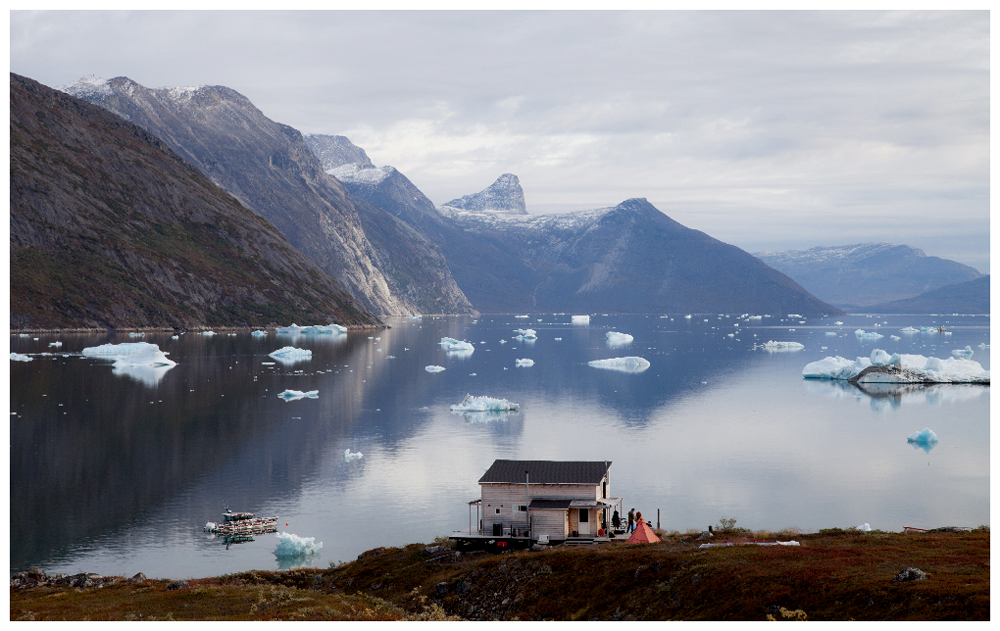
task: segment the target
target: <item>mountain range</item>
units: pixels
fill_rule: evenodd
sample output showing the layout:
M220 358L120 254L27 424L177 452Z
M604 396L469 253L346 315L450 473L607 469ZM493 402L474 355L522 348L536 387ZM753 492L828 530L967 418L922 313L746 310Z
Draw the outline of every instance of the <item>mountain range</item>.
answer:
M10 312L12 328L142 327L251 326L297 322L375 325L380 322L323 270L289 244L282 234L183 160L159 138L105 110L12 73L10 83Z

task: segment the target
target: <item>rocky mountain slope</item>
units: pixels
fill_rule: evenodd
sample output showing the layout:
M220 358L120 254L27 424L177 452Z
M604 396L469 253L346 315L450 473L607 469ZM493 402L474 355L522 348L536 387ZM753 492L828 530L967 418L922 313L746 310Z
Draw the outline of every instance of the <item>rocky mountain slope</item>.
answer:
M562 311L632 313L748 312L753 313L840 313L838 309L816 299L790 279L743 251L676 223L643 199L628 200L614 208L555 215L533 215L494 211L498 208L523 208L523 194L515 176L503 177L485 194L464 196L461 209L452 202L438 210L407 178L391 167L344 165L332 171L355 196L368 200L423 231L441 247L460 286L476 308L485 313L505 313L521 311Z
M369 167L374 166L364 149L354 145L346 136L315 134L305 134L303 137L307 145L316 156L325 171L347 164L357 164Z
M921 250L904 245L888 243L865 243L834 247L818 247L803 251L792 250L754 253L762 261L790 276L816 296L839 307L850 310L877 304L914 297L925 292L948 285L973 280L983 275L978 270L956 262L927 255Z
M10 311L12 328L259 326L295 322L358 324L379 324L377 320L311 261L292 247L278 230L240 204L179 157L155 136L107 111L12 73L10 79Z
M523 191L516 175L507 173L502 175L491 185L478 193L464 196L446 203L443 207L444 212L451 209L511 215L527 215Z
M249 208L277 227L295 247L318 264L372 312L383 314L436 313L470 313L474 311L452 277L443 256L434 243L407 224L388 215L375 206L354 199L337 180L328 176L298 130L269 120L250 101L236 91L220 86L149 89L123 76L107 80L90 77L60 89L112 111L152 133Z
M990 314L990 276L986 275L973 280L941 287L924 293L912 298L876 304L865 307L863 312L874 313L927 314L935 313L940 314L960 313L965 314Z

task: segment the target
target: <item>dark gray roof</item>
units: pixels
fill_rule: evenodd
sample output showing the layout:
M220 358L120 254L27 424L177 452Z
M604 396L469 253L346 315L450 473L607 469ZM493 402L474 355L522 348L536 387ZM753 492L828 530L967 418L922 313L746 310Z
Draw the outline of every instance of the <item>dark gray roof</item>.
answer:
M533 510L554 509L569 509L573 500L569 499L558 499L554 500L538 499L532 499L529 505L529 509Z
M589 462L585 461L544 461L496 460L480 479L478 483L504 483L519 484L525 482L525 473L528 473L529 482L535 484L600 484L611 465L610 461Z

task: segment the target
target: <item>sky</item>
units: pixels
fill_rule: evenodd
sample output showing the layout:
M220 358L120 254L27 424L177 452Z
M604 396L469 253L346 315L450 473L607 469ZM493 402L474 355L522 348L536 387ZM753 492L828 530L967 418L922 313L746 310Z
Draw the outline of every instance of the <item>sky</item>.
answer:
M307 133L345 135L365 150L376 165L394 165L437 205L485 188L504 172L518 175L530 214L553 213L613 206L629 198L644 198L675 220L751 252L875 242L901 243L989 272L990 249L990 36L988 11L791 12L781 11L268 11L10 11L10 70L56 88L91 74L106 78L124 75L147 87L225 85L247 96L267 117Z

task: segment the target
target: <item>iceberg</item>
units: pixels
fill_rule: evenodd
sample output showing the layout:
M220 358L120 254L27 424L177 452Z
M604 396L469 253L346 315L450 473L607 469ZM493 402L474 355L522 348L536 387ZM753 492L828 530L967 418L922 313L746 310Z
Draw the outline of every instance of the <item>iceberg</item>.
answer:
M129 366L175 366L177 362L167 359L166 354L159 349L158 345L142 342L134 343L107 344L96 347L83 348L82 356L114 360L116 367Z
M867 532L872 530L870 524L866 522L857 527L857 530L863 531Z
M311 335L317 334L320 335L333 335L346 334L348 330L344 326L332 323L327 325L314 325L306 327L302 330L302 334Z
M901 340L901 337L894 335L890 335L890 339L894 341L897 341Z
M526 359L516 359L515 364L518 367L530 367L534 365L534 361L531 359L524 358Z
M607 344L612 347L623 346L632 343L634 339L632 335L613 331L609 331L606 335Z
M277 541L276 550L272 553L277 557L299 557L317 554L323 546L322 542L315 544L315 537L300 537L292 533L281 532L276 535Z
M518 411L456 411L454 410L450 413L462 416L468 422L474 424L483 424L503 421L507 421L510 414L518 414Z
M447 337L443 337L440 342L440 345L444 347L445 350L449 352L456 351L461 351L472 352L475 350L473 344L463 341L459 341L455 339Z
M260 336L266 336L268 332L261 330L254 330L251 335L259 337Z
M577 325L589 325L590 319L590 315L572 315L571 320L572 324Z
M862 329L856 329L855 334L859 339L866 340L875 340L883 338L884 336L876 332L866 332Z
M201 335L206 336L213 336L217 334L213 331L208 330L210 331L205 331L201 332Z
M444 367L436 365L429 365L425 367L426 371L430 373L438 373L444 371L445 369Z
M902 333L911 334L917 333L921 330L915 328L911 326L908 326L900 330Z
M936 434L928 428L923 429L925 430L915 432L908 436L907 441L909 443L913 443L936 444L938 441Z
M591 361L587 364L592 367L611 370L628 373L641 373L650 367L650 363L644 358L634 356Z
M505 399L498 399L484 396L477 397L467 394L461 403L451 406L451 411L466 412L515 411L519 411L519 404L509 402Z
M295 390L286 390L276 396L288 401L296 400L304 398L318 398L318 390L304 392Z
M781 341L774 341L770 340L762 345L761 348L770 351L800 350L804 348L803 344L797 342Z
M310 360L312 355L312 350L301 349L290 346L286 346L269 354L269 356L285 364L289 364L301 361Z
M56 341L48 344L49 347L60 347L64 344L60 341Z
M515 329L514 332L518 334L515 338L516 339L524 340L529 339L537 339L536 331L533 329Z
M10 355L10 361L28 362L33 361L33 358L26 355L12 352Z
M829 357L807 364L802 371L805 379L845 380L858 383L963 383L990 384L990 371L982 368L981 364L972 360L955 358L941 359L919 355L897 354L890 355L885 350L875 349L869 357L860 357L853 361L840 357Z
M360 459L364 457L363 453L359 452L352 452L349 448L344 451L344 458L346 462L350 462L354 460Z
M971 357L974 353L971 346L967 346L963 349L957 349L952 351L952 355L956 356L960 356Z
M284 334L297 335L302 332L303 328L293 323L293 324L287 327L277 327L276 332L278 334Z
M836 336L837 334L836 332L832 331L829 331L825 332L826 337L827 336Z

